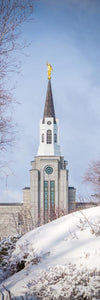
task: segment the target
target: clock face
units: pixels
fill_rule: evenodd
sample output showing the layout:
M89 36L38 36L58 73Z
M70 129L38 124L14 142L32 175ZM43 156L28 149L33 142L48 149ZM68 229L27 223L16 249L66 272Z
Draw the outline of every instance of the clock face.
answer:
M53 172L53 168L51 167L47 167L45 170L46 173L48 174L52 174Z
M48 121L47 124L50 125L51 125L51 121Z

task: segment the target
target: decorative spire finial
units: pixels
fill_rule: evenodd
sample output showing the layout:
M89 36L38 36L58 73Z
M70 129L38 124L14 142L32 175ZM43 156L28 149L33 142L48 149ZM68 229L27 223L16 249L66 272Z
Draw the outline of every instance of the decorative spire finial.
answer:
M47 68L48 74L48 80L52 79L51 78L51 71L53 71L53 69L50 63L46 62L46 65L49 67Z

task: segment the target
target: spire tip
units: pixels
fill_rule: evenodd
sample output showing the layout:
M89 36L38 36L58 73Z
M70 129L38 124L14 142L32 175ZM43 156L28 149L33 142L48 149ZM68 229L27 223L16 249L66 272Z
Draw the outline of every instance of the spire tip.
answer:
M51 78L51 73L53 70L53 69L50 63L46 62L47 67L48 66L47 70L48 74L48 80L52 79Z

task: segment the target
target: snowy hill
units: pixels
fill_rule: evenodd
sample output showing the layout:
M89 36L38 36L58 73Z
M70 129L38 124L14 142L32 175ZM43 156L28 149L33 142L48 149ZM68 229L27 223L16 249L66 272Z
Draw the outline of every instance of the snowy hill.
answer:
M9 288L14 295L21 295L26 292L31 293L35 293L43 297L41 299L81 299L82 295L84 295L85 299L100 299L100 223L100 206L72 213L58 219L29 232L17 241L15 250L13 251L11 259L11 264L24 262L24 269L10 277L5 282L6 287Z

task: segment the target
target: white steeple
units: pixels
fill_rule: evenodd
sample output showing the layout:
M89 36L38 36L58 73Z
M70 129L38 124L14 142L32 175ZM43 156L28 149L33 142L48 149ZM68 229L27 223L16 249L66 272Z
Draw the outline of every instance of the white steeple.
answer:
M61 155L60 151L59 140L59 121L55 118L55 114L53 101L51 85L51 81L49 80L48 79L48 84L46 98L45 106L44 111L43 119L40 120L40 143L38 152L38 156L59 156Z

